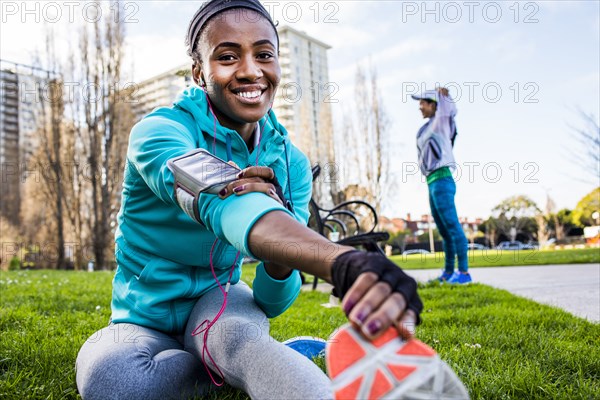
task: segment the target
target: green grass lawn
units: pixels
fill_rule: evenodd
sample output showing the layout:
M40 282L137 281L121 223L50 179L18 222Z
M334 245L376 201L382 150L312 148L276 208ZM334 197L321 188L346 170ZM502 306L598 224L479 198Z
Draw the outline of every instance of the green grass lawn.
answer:
M429 285L421 287L420 293L425 305L422 324L416 336L437 350L454 369L468 388L473 399L600 399L600 326L557 309L514 296L507 292L478 284L464 287ZM108 323L112 273L104 272L22 271L0 273L0 399L77 399L74 375L74 362L79 348L90 335ZM326 337L346 320L339 308L327 309L319 305L328 301L328 294L304 291L290 310L272 321L272 334L281 340L300 335ZM245 395L233 389L227 389L214 398L245 399ZM252 266L245 266L243 279L250 282L253 275Z
M469 251L468 255L469 259L469 267L489 267L512 266L587 263L600 263L600 248L589 248L587 249L551 250L524 250L516 251L498 250L494 249ZM442 269L444 266L444 252L438 252L433 254L420 255L418 254L405 256L403 255L393 256L389 258L404 269Z

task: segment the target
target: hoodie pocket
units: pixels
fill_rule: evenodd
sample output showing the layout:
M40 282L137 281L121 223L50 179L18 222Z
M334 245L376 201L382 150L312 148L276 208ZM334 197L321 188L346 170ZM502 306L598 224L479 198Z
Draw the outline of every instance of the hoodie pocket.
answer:
M136 313L148 319L155 321L162 320L163 322L168 320L173 324L172 308L170 303L178 296L184 282L188 284L185 279L177 278L177 274L171 274L170 278L166 277L164 260L159 258L153 258L142 268L140 275L135 275L128 285L128 289L125 300ZM172 282L176 282L174 287ZM172 329L169 326L167 330Z
M157 257L152 259L146 264L137 278L139 282L149 286L163 286L165 289L170 288L178 288L173 291L181 291L189 285L190 278L189 271L191 267L182 265L162 258Z

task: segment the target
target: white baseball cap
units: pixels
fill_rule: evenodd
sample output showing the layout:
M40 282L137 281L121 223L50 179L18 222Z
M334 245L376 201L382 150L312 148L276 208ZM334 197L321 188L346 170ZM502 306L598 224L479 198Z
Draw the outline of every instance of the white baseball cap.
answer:
M437 102L439 102L439 95L438 91L434 90L426 90L420 94L412 95L410 96L415 100L428 99Z

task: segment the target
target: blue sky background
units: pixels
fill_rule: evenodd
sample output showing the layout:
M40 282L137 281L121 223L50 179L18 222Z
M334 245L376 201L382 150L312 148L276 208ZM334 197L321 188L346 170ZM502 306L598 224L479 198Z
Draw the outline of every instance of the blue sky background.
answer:
M462 94L457 101L459 134L454 154L463 171L458 180L457 205L460 216L486 217L494 206L509 195L526 194L544 208L548 192L559 208L573 208L580 198L599 185L600 178L587 173L573 161L571 153L579 150L569 125L582 126L578 108L599 118L600 110L600 1L474 2L470 21L468 2L439 2L359 1L268 2L274 18L329 44L329 81L339 85L338 103L332 105L337 124L353 102L353 82L357 63L376 66L383 100L392 124L393 169L398 173L399 183L384 206L384 214L391 217L428 213L427 189L419 174L409 174L416 162L415 134L422 123L417 103L410 99L406 84L432 88L437 83L450 84L451 95ZM188 22L201 2L193 1L125 1L131 22L127 26L129 78L139 81L188 61L183 43ZM4 14L0 34L0 57L29 64L35 51L43 48L43 1L40 7L41 21L36 23L33 16ZM71 32L83 23L80 8L74 8L76 20L70 23L66 7L58 23L48 24L59 33L59 47L65 52L74 36ZM468 83L475 86L470 100ZM467 165L472 165L472 175L468 174ZM526 102L526 95L537 103ZM302 18L295 21L299 9ZM497 87L503 92L497 97ZM519 99L514 98L518 87Z

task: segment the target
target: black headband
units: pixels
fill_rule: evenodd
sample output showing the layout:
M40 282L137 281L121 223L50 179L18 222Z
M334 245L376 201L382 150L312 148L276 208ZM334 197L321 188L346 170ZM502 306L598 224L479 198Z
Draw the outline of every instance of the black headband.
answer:
M274 28L279 43L279 38L276 27L271 17L267 11L258 0L212 0L203 4L194 16L190 23L187 34L189 49L189 54L193 53L194 47L200 33L208 21L209 19L222 12L230 9L243 8L252 10L264 17Z

